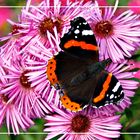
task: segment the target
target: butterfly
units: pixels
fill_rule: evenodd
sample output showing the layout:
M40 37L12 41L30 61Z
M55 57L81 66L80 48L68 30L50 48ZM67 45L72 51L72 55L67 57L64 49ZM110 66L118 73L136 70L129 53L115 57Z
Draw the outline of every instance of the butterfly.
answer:
M49 60L47 68L47 72L48 78L51 84L59 91L60 95L60 100L63 106L67 109L74 112L79 111L89 105L94 106L92 107L98 108L110 104L116 104L124 98L124 94L123 89L120 83L117 79L113 74L106 71L105 68L110 62L111 60L109 59L99 62L99 49L93 32L90 26L83 17L78 17L71 21L71 27L67 33L62 37L60 43L60 48L63 50Z

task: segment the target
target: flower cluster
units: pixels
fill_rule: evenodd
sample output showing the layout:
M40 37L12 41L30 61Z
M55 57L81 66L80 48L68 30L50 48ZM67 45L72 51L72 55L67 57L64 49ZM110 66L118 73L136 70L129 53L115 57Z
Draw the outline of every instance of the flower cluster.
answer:
M140 71L136 72L132 71L135 67L140 68L139 62L134 62L131 58L139 48L140 44L140 26L139 15L130 10L125 11L119 15L117 12L117 8L119 0L116 0L115 7L110 7L100 8L98 1L94 1L66 0L68 1L60 0L42 0L37 7L33 5L31 0L27 0L27 5L22 9L17 22L14 22L9 19L7 20L11 25L11 32L6 36L0 38L0 42L6 41L0 48L0 56L1 54L0 63L0 124L1 126L6 123L9 134L12 127L13 134L20 134L19 130L20 128L25 131L34 124L33 120L36 118L43 118L47 120L46 122L44 131L49 134L47 135L46 140L61 134L60 139L77 139L75 140L98 139L100 140L105 139L116 138L120 136L120 132L119 131L122 127L119 121L120 116L115 114L117 112L122 112L131 105L131 97L133 97L138 86L138 82L134 81L133 78L140 78ZM110 58L112 62L106 67L106 71L112 73L120 83L124 92L124 100L117 104L109 104L100 108L94 108L90 106L78 112L72 112L65 109L60 102L59 91L51 85L47 73L47 67L49 60L62 51L59 45L63 36L70 29L70 21L76 17L83 17L90 25L95 35L99 49L99 61L105 60Z

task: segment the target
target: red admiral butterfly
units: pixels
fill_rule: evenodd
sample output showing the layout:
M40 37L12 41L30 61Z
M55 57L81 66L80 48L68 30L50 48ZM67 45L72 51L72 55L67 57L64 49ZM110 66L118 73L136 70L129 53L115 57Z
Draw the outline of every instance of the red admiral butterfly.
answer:
M60 90L60 99L64 107L69 110L74 111L79 111L84 107L88 105L92 105L94 107L99 107L103 106L107 104L115 104L119 101L124 98L124 95L122 87L117 79L112 74L107 72L105 68L110 61L109 59L99 62L98 57L98 49L96 41L94 34L89 25L85 20L85 19L81 17L76 17L71 23L71 27L67 33L61 39L60 47L64 51L62 51L48 62L47 71L48 78L50 82L55 88Z

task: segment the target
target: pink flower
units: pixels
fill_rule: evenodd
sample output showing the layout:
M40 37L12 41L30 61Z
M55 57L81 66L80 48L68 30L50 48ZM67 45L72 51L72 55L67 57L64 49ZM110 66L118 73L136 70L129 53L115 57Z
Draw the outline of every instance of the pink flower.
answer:
M6 123L9 135L11 132L11 127L14 134L19 134L19 128L21 128L25 131L27 131L27 128L31 127L34 123L29 117L30 116L27 116L23 113L19 112L18 108L14 103L10 97L8 97L7 93L5 94L0 94L0 126L1 126L5 123ZM4 89L3 88L3 84L6 84L7 82L7 81L4 77L3 79L3 75L5 75L8 73L3 69L5 68L0 67L0 90Z
M129 60L128 63L130 67L130 70L137 68L140 68L140 62L139 61Z
M88 108L80 112L74 113L54 107L56 114L55 114L51 116L46 116L46 121L48 122L44 125L47 127L43 130L48 133L48 137L47 135L46 140L50 139L58 135L60 135L60 138L58 139L75 139L79 140L96 139L108 140L111 138L115 138L119 137L120 133L119 131L121 128L121 126L118 121L119 121L119 116L113 116L97 115L94 113L94 109L90 108Z
M106 0L102 1L104 0L97 0L98 4L101 6L107 6L108 5ZM94 0L71 0L71 2L78 2L76 1L80 2L78 1L83 1L83 3L89 2L89 1L94 3L96 1ZM65 0L61 0L63 1Z
M75 17L80 16L84 16L84 13L88 11L87 10L79 7L86 5L84 6L94 6L91 2L87 2L87 3L83 5L82 2L76 2L72 3L66 2L67 4L67 6L63 6L61 2L62 1L57 0L51 1L49 0L45 1L45 0L40 3L39 6L32 6L31 4L31 0L28 0L27 3L26 8L24 8L22 9L21 18L21 23L17 23L16 25L20 27L26 27L25 30L28 31L28 36L34 37L31 39L34 43L37 40L41 41L44 45L47 43L48 39L48 32L54 35L54 31L55 29L58 33L59 39L62 35L63 37L64 32L69 29L70 21L71 20ZM85 16L86 19L90 18L86 16Z
M138 70L138 71L134 73L134 77L140 79L140 70Z
M140 10L138 6L140 6L140 1L138 0L130 0L128 4L129 7L130 5L129 9L130 9L136 13L136 14L140 14Z
M130 60L128 63L130 67L129 69L131 70L137 69L139 69L137 71L135 70L134 73L134 78L136 78L140 79L140 62L138 61Z
M11 39L11 40L16 39L16 40L21 38L29 32L29 29L27 28L28 26L24 20L24 24L21 24L22 19L23 21L22 16L19 16L18 21L19 19L18 23L14 22L9 19L7 19L7 23L8 21L11 25L11 31L7 36L1 37L0 36L0 41L3 41Z
M7 95L1 94L0 97L0 125L2 125L5 121L7 126L8 131L9 135L11 133L10 130L11 127L14 134L19 134L19 128L21 128L25 131L27 131L27 128L31 127L34 123L29 117L24 114L20 113L17 108L10 99Z
M12 10L9 8L0 8L0 28L8 21L6 20L12 16Z
M1 77L2 85L0 93L1 94L7 95L10 100L10 102L11 100L16 107L17 107L18 111L26 115L27 116L35 118L37 117L41 117L52 110L49 104L40 97L42 96L33 89L35 88L32 88L31 83L28 79L28 76L25 75L29 72L28 71L27 66L24 64L24 58L22 58L23 60L22 60L17 56L14 60L10 65L6 63L3 65L0 72L1 72ZM6 61L7 60L3 61L6 62Z
M35 3L40 3L42 1L40 0L32 0L33 5Z
M30 82L31 80L31 85L42 97L44 99L48 102L51 103L53 102L54 103L57 105L59 104L59 96L58 92L60 92L57 90L52 86L51 85L46 72L47 72L47 68L48 62L52 57L60 51L59 44L60 41L56 33L55 34L55 38L56 38L59 40L54 40L50 39L50 42L45 46L38 40L30 46L28 47L30 48L29 50L27 45L27 50L23 50L26 51L28 51L29 55L33 56L32 57L28 57L28 59L26 59L26 63L28 66L29 73L27 75L29 79ZM49 38L51 38L51 34L50 33L48 34ZM57 43L57 45L55 44L56 43ZM53 45L50 45L51 44ZM55 41L55 43L54 42Z
M1 59L4 59L8 62L7 63L9 62L10 64L12 60L13 62L13 58L18 55L19 55L19 51L24 48L26 44L28 44L31 38L27 38L29 37L27 36L24 37L19 39L20 38L17 38L13 37L9 39L11 40L8 40L5 44L1 46L1 52L0 50ZM25 56L25 53L24 54Z
M101 12L101 11L98 6L95 10L91 16L92 20L91 21L91 26L94 31L100 51L100 60L105 60L103 59L111 58L113 62L119 62L127 57L131 57L134 52L135 51L136 51L138 47L140 34L139 35L140 30L139 25L140 27L139 16L134 14L131 10L128 10L117 16L115 14L117 8L118 2L118 0L116 0L116 3L114 8L110 7L105 7L104 12Z

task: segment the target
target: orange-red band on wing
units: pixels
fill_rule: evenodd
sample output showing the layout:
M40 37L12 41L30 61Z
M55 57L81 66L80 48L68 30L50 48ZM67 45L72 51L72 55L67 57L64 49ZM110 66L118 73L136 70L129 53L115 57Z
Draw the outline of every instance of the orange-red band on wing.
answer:
M47 67L47 71L46 71L48 78L48 79L52 85L56 84L58 81L57 77L55 73L56 67L56 60L53 58L49 60Z
M98 96L92 100L94 101L92 102L96 103L102 100L105 96L107 90L108 90L110 82L111 82L112 74L113 73L109 73L107 78L103 85L103 89L100 93L99 96Z
M98 49L98 47L94 45L86 43L87 42L81 41L72 40L68 41L68 42L64 44L64 48L68 49L69 48L72 46L79 47L80 47L85 50L97 51Z

